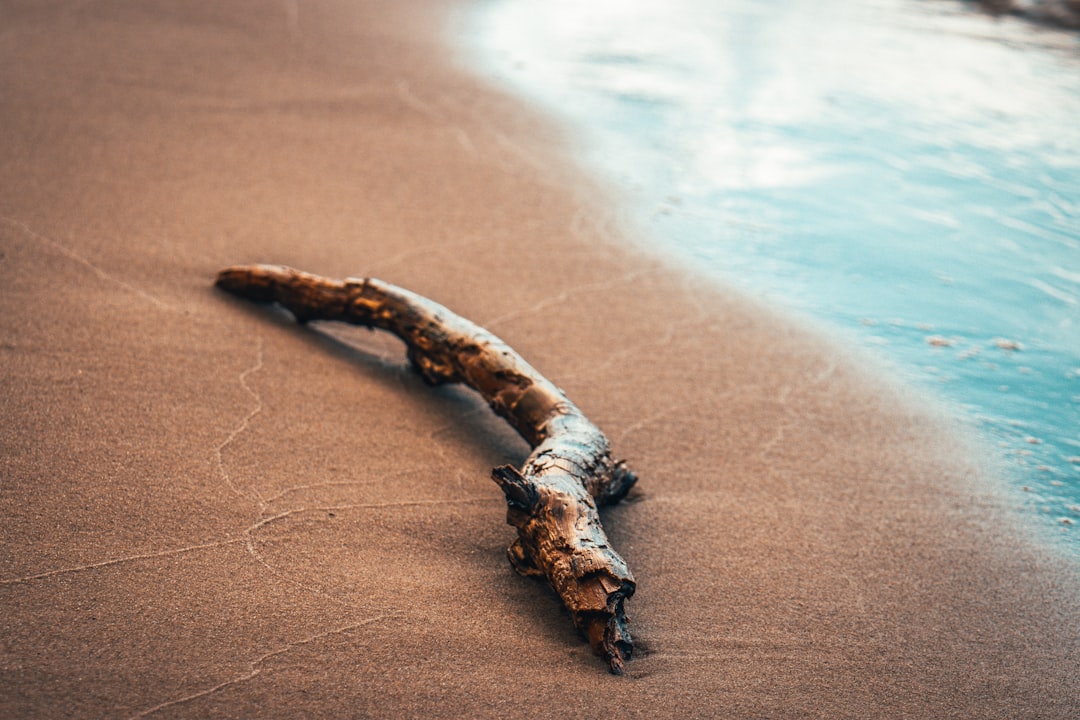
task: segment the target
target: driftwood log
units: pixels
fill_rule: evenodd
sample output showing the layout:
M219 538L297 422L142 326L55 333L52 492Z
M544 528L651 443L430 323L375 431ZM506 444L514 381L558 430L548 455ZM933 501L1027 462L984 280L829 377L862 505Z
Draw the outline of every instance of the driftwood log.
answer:
M427 298L376 279L333 280L281 266L255 265L222 269L215 284L222 289L254 301L278 302L300 321L333 320L388 330L405 341L409 360L428 383L462 382L479 392L497 414L506 419L534 449L520 471L511 466L496 467L491 474L504 493L508 507L507 520L519 533L507 552L515 571L526 576L543 576L571 613L576 627L614 674L621 674L633 648L623 604L635 591L635 582L624 560L610 547L596 507L620 501L637 479L623 463L612 460L607 439L554 384L545 378L499 338Z

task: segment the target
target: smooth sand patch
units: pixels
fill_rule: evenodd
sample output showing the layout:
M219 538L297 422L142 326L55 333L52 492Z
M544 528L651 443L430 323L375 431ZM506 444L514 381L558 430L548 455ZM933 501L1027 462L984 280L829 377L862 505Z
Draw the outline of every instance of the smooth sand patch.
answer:
M1080 713L1077 584L1070 570L1009 529L1007 502L987 491L966 448L929 411L914 408L845 353L736 296L706 287L628 249L617 204L573 169L558 130L456 69L438 33L461 3L102 0L72 3L26 1L0 3L0 269L2 632L0 715L8 717L1075 717ZM219 267L246 262L278 262L332 276L373 274L430 296L502 336L587 411L643 478L630 501L605 513L605 527L637 576L640 590L628 605L640 651L622 680L608 675L543 585L514 576L503 554L513 535L489 469L524 457L527 447L467 390L425 387L408 369L398 343L357 329L298 328L286 315L238 302L210 286Z

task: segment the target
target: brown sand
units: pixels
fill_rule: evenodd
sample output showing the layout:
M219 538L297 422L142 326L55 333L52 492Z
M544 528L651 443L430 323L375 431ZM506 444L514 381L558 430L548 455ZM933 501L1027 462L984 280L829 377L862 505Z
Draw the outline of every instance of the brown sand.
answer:
M1008 530L1007 503L993 495L940 424L855 367L857 361L737 298L698 285L624 248L617 211L567 163L564 137L454 67L437 33L460 9L457 2L190 0L0 1L0 313L2 512L0 706L1 717L1079 717L1077 584L1064 566ZM638 577L639 592L628 604L640 650L623 679L607 675L544 586L512 574L503 552L513 535L489 467L524 458L526 446L465 390L426 388L407 370L398 343L357 329L298 329L287 316L232 300L210 288L217 268L256 260L283 263L334 276L373 274L429 295L500 334L585 408L643 477L633 500L606 513L606 527Z

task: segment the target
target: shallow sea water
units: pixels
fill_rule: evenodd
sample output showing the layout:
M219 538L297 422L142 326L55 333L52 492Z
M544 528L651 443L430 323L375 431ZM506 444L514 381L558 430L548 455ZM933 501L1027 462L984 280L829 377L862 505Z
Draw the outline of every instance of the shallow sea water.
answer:
M582 162L629 193L656 250L773 303L814 318L875 352L979 428L1034 526L1070 552L1080 553L1080 35L980 14L952 0L673 0L665 4L638 0L489 0L479 4L470 29L478 71L566 122L582 135Z

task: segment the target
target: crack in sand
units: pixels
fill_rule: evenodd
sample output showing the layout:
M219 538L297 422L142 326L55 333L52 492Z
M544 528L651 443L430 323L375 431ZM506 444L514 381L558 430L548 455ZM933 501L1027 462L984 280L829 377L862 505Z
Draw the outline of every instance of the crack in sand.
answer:
M248 377L263 368L264 360L264 347L262 337L258 336L256 359L255 363L240 373L238 378L241 386L251 397L254 401L255 407L244 416L239 423L214 450L218 471L227 486L239 497L244 497L244 493L234 483L224 463L224 451L241 434L246 431L252 419L261 412L263 407L261 397L248 383ZM255 488L250 491L259 503L260 511L265 508L266 502Z
M509 171L522 174L526 172L531 172L538 182L553 187L558 184L552 176L552 171L548 163L546 163L520 143L516 142L503 132L492 129L491 134L498 146L522 163L528 166L528 171L522 171L517 164L500 163L500 166Z
M341 487L366 487L371 485L372 481L347 480L345 481L328 481L291 486L284 488L277 493L264 499L265 504L269 506L289 495L307 490L313 490L322 488ZM395 473L390 477L401 477L405 473Z
M461 126L448 120L454 113L449 113L422 99L413 92L408 81L402 79L397 82L398 97L408 106L451 131L463 149L472 156L478 156L476 147L467 131Z
M428 103L422 100L412 92L408 81L402 79L397 81L396 85L399 98L407 105L430 119L442 122L445 116Z
M661 420L685 409L685 405L681 403L675 403L664 409L642 418L624 428L613 441L613 444L617 443L622 444L631 435L640 431ZM735 390L729 390L715 396L715 400L719 401L732 396L735 394Z
M219 473L226 484L236 496L242 498L249 495L256 500L258 508L258 520L243 531L243 540L246 550L254 561L269 571L271 575L299 589L348 607L355 608L353 604L313 586L307 585L288 576L269 563L258 549L254 533L262 527L279 519L293 514L295 510L289 510L270 516L265 515L270 504L256 488L251 488L248 494L242 491L232 479L224 463L224 451L230 445L248 428L253 418L261 412L263 407L261 396L248 382L248 377L264 368L264 342L259 335L255 363L242 371L238 377L241 387L250 395L254 402L254 406L230 432L223 442L215 448L215 456Z
M764 461L771 450L784 440L787 430L801 420L797 410L790 405L789 399L793 391L792 385L786 384L780 388L776 395L775 401L779 404L783 412L783 418L777 425L772 437L762 443L758 450L758 457ZM821 384L831 376L836 370L836 364L828 361L819 372L810 374L806 386L811 387Z
M648 342L629 345L624 345L622 350L608 354L603 362L590 366L587 373L579 374L572 373L561 376L561 380L564 384L577 379L594 380L602 375L606 371L627 357L632 356L647 357L651 354L646 351L651 348L671 346L678 330L707 322L702 318L688 318L669 323L663 335L657 339Z
M454 500L418 500L293 507L271 515L267 515L272 503L290 494L307 488L370 484L356 481L328 482L294 486L267 497L255 488L242 489L229 473L224 457L226 450L250 427L251 421L264 409L261 395L251 384L250 377L264 367L264 344L261 336L258 341L255 362L240 373L238 378L241 386L251 397L254 405L235 426L214 450L215 463L222 481L238 498L253 497L257 502L257 520L241 532L243 537L235 542L243 542L248 555L275 578L300 590L349 608L358 609L357 605L316 585L304 582L291 576L287 571L275 566L261 552L257 535L261 529L283 519L305 513L320 512L326 513L356 509L374 509L473 503L493 503L500 499L493 497L469 498Z
M289 643L282 647L259 656L248 662L248 671L200 691L163 702L132 715L131 720L146 717L171 707L190 702L215 694L225 689L247 681L261 674L265 668L259 666L271 659L290 652L298 648L335 635L340 635L365 626L384 621L400 618L401 614L389 614L374 617L320 633Z
M475 107L456 101L451 95L441 94L435 102L419 98L407 80L401 79L396 82L399 98L406 104L430 119L450 128L455 134L461 147L472 156L480 157L481 153L464 126L452 122L453 117L467 118L469 128L479 135L489 137L491 142L483 144L488 151L483 154L484 161L493 164L514 175L520 174L522 162L531 167L541 182L553 187L561 186L552 176L550 160L528 149L526 144L514 140L492 123L490 115L476 111ZM504 154L516 158L517 162L509 162L498 153L490 152L492 143L501 148Z
M767 440L761 443L758 449L758 458L765 461L769 453L779 444L784 440L787 428L795 423L796 419L794 413L789 410L785 409L785 419L779 422L772 436Z
M492 412L491 408L480 399L480 404L476 407L462 413L452 422L441 425L429 432L428 438L431 442L429 446L443 460L443 467L455 467L454 476L458 490L462 491L478 477L468 473L456 463L452 462L447 445L442 440L441 436L455 429L459 428L465 423L486 415Z
M355 609L361 609L351 602L314 585L306 584L287 575L268 561L259 550L258 541L255 536L258 531L271 524L289 517L310 513L328 513L347 510L363 510L412 507L494 503L501 501L500 497L473 497L460 499L395 501L376 503L360 503L292 508L270 516L263 517L243 531L245 545L249 555L275 577L299 589L343 606Z
M291 508L271 516L265 516L244 531L245 535L253 538L255 532L268 525L291 516L319 512L331 512L347 510L362 510L396 508L477 504L503 502L503 498L492 496L477 496L468 498L408 500L366 503L353 503L334 505L325 505Z
M631 435L642 430L650 425L659 421L684 408L683 404L674 404L663 410L646 417L640 419L621 430L617 437L614 440L613 444L622 444Z
M783 418L777 425L772 436L758 447L758 457L764 461L771 450L784 440L787 428L795 423L798 419L795 410L789 406L788 401L792 389L790 385L783 385L776 394L776 401L781 407L783 414Z
M65 568L59 568L21 577L0 580L0 586L12 585L113 566L130 562L176 555L248 541L247 534L250 530L245 531L245 538L233 538L146 553L141 553ZM224 451L240 434L246 430L250 422L262 409L262 403L259 394L248 384L248 377L263 367L263 340L259 337L255 363L240 373L239 380L242 387L251 395L255 402L255 406L214 450L218 470L226 485L239 497L245 496L232 480L225 466L223 457ZM259 503L261 513L266 504L258 492L254 488L251 492ZM22 226L29 233L36 237L45 238ZM0 219L10 223L15 222L8 218L0 217Z
M479 153L469 134L460 126L453 126L452 129L461 147L469 154L473 156L479 156Z
M621 264L627 250L627 237L635 234L637 225L632 215L626 212L608 207L602 201L597 203L583 201L577 203L573 216L568 224L569 235L580 241L583 246L588 248L593 256ZM641 258L634 261L638 264L647 262L660 266L656 260Z
M537 314L548 308L565 302L570 298L574 296L612 288L628 283L650 274L648 270L635 270L609 279L581 285L577 285L545 298L530 306L519 310L513 311L479 324L486 329L490 329L507 321Z
M345 488L349 487L368 488L376 484L376 480L342 480L340 481L328 481L309 483L285 487L272 496L265 497L265 503L264 514L274 504L290 495L306 491L327 488ZM410 468L401 469L391 473L379 473L379 479L384 482L419 474L430 471L430 467L418 466Z
M61 568L21 577L0 580L0 586L19 584L62 575L82 572L136 561L177 555L244 542L239 537L153 552L137 554L115 558L73 567Z
M325 591L318 587L306 584L287 575L271 564L266 559L258 549L255 534L257 530L278 520L300 512L300 509L293 509L267 517L263 517L244 531L245 548L250 556L273 576L286 583L300 590L317 596L346 607L358 609L356 605L344 599Z
M60 242L34 230L25 223L19 220L4 216L0 216L0 221L23 232L32 238L47 244L69 259L89 269L101 279L118 286L145 299L160 309L176 313L177 308L163 301L151 294L115 276Z
M462 265L458 253L450 254L446 252L450 250L458 251L485 243L485 239L476 238L451 244L443 243L428 243L416 246L387 258L372 260L372 266L378 270L373 275L383 274L386 269L418 257L427 258L439 256L452 263Z

